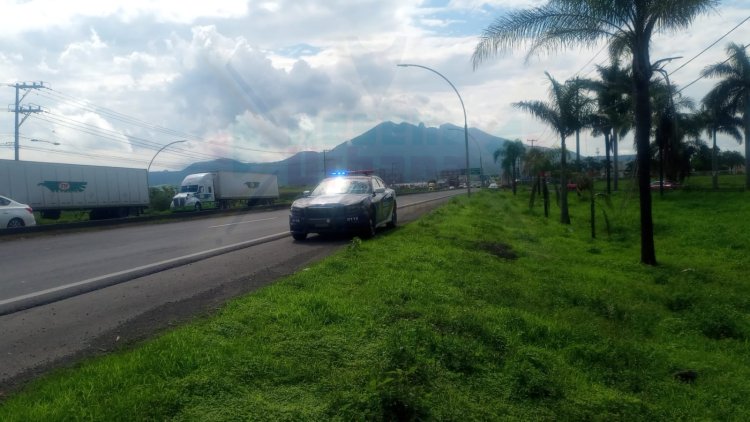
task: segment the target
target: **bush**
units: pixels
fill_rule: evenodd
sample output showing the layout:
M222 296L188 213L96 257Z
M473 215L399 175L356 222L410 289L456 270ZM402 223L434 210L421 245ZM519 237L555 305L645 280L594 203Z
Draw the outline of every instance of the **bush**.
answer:
M171 186L164 185L159 187L150 187L149 192L150 208L156 211L164 211L169 210L172 199L176 193L175 187Z

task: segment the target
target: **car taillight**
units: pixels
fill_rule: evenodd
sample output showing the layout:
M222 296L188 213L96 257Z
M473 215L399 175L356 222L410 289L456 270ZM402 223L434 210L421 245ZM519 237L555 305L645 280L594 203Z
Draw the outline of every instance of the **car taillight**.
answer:
M30 207L26 207L25 209L31 214L33 214L33 209Z

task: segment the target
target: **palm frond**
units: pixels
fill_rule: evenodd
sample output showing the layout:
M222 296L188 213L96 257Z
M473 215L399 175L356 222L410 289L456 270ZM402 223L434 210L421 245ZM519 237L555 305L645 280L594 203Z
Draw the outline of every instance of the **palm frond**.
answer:
M566 2L552 1L543 6L511 12L498 18L484 30L472 56L474 70L484 61L497 55L526 45L531 46L526 59L540 51L550 52L576 44L593 45L603 38L611 37L621 31L622 18L612 14L612 9L595 7L589 1L574 1Z

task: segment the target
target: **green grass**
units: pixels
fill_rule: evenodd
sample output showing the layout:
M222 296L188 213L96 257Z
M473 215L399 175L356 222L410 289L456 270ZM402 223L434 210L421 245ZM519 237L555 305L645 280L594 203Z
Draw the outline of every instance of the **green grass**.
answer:
M746 283L750 205L747 192L702 192L685 190L654 198L658 268L639 265L637 197L630 192L615 193L609 212L612 227L609 236L602 223L598 240L589 239L588 200L571 196L571 227L558 224L559 210L546 220L538 207L530 212L526 193L483 192L458 199L418 221L364 243L356 239L340 253L260 291L227 304L221 311L126 351L84 362L75 368L61 370L29 386L0 404L0 420L304 420L418 419L451 420L750 420L750 286Z

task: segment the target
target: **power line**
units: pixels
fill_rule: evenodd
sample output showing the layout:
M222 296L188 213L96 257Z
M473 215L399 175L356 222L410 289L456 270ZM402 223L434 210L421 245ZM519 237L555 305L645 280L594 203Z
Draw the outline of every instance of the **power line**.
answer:
M213 144L217 142L203 139L196 135L180 131L149 123L131 116L103 107L94 104L86 100L75 97L50 88L46 88L50 91L50 95L45 95L41 93L36 94L40 96L70 104L82 109L107 116L125 123L130 124L172 136L180 137L204 143ZM233 146L233 148L252 152L256 152L287 155L295 153L290 151L268 150L238 146Z
M158 125L153 124L101 106L96 105L86 100L77 98L53 89L49 88L50 94L46 95L39 93L36 94L42 96L76 106L81 109L108 116L119 121L170 135L178 137L200 139L192 134L171 129Z
M687 88L702 79L706 77L702 75L697 78L685 86L675 93L675 94L679 94L680 93ZM730 56L722 62L719 64L721 65L726 63L733 58ZM746 49L749 45L750 47L750 43L743 46L743 49Z
M749 20L750 20L750 15L730 30L708 46L696 55L680 66L671 72L670 71L670 76L672 75L690 63L695 59L717 44L719 42L728 35L734 31L740 26Z
M593 57L576 72L574 73L573 78L581 72L589 65L609 46L609 42L607 42ZM592 69L583 76L585 77L589 75L594 69ZM603 61L600 65L604 63Z

